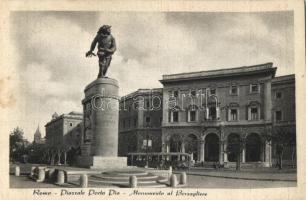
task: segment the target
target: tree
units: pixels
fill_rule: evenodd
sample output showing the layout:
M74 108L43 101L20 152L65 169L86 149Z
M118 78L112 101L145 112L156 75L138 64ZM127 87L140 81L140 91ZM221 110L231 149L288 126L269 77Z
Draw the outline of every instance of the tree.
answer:
M277 158L277 165L280 170L283 168L283 155L285 147L295 147L296 141L296 136L295 131L288 131L287 129L280 127L278 128L274 128L271 132L270 134L265 134L265 137L267 141L275 145ZM294 151L292 151L292 161L293 163L294 155Z
M18 127L16 127L10 134L10 141L9 139L10 147L10 159L13 160L17 161L22 159L22 156L28 153L26 148L29 143L23 136L24 133L22 129Z
M245 147L245 137L239 137L237 134L237 136L232 138L232 139L228 141L226 152L229 153L233 153L231 154L236 155L236 169L238 172L241 168L241 156L242 152Z
M28 150L29 154L30 158L29 156L29 161L33 163L43 163L45 162L44 158L45 160L45 155L46 149L44 144L35 143L31 143L33 144L29 145Z

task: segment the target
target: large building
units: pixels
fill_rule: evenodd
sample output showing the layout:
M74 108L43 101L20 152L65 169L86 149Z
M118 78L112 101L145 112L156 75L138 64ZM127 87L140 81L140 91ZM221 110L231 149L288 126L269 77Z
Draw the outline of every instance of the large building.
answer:
M161 88L157 89L140 89L135 92L125 96L121 98L120 102L119 121L119 156L125 156L129 153L134 152L143 152L147 151L154 152L161 152L161 138L162 110L162 89Z
M46 131L46 146L50 148L63 148L68 149L71 147L75 148L79 148L81 144L82 140L82 123L83 117L82 113L75 112L71 112L68 114L63 114L59 116L58 116L57 112L52 115L52 120L45 125Z
M265 139L267 134L271 133L273 122L280 121L272 119L282 119L282 125L286 124L293 132L295 111L294 100L294 76L274 78L276 69L271 63L258 65L236 68L207 71L180 74L164 75L162 80L160 81L163 85L163 113L162 136L162 144L164 152L181 152L192 153L194 161L203 162L218 162L226 165L236 161L237 155L233 152L228 151L227 146L235 141L245 140L245 144L241 154L241 159L242 163L248 163L257 164L263 166L272 166L272 148L269 142ZM275 101L274 93L283 89L283 96L287 95L281 102ZM284 109L281 114L277 107ZM279 114L284 118L279 118Z

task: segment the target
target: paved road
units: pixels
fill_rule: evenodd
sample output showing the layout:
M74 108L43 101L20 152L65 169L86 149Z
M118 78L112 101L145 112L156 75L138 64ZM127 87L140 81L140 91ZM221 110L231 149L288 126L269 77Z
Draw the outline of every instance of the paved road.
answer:
M297 186L296 182L272 181L264 181L246 180L234 179L224 178L210 177L194 175L188 175L188 187L193 188L235 188L237 189L242 188L246 189L255 188L264 188L287 187L295 187ZM26 176L15 177L14 175L10 175L10 187L13 188L59 188L55 185L50 183L37 183L30 179ZM67 187L76 187L71 185ZM99 187L98 185L94 187ZM105 187L104 185L100 187Z
M189 171L193 173L197 173L197 175L188 175L188 187L197 188L262 188L287 187L297 187L296 178L296 171L291 169L286 170L264 169L260 169L244 170L238 173L234 171L230 170L210 170L197 169ZM10 186L14 188L40 188L59 187L55 185L50 183L37 183L30 179L26 176L16 177L10 174ZM285 179L291 181L279 181L257 180L245 180L241 179L225 178L227 176L231 176L236 178L240 177L241 178L249 177L250 178L262 178L266 177L271 178L277 178L281 180ZM27 164L25 165L21 165L21 173L29 173L31 165ZM218 176L226 176L224 177L212 177L217 175ZM12 165L10 171L13 172L13 168Z
M261 188L265 188L286 187L296 187L297 183L295 182L281 181L266 181L248 180L234 179L226 178L212 177L193 175L188 175L188 187L195 188L227 188L244 189Z
M23 175L19 177L13 176L15 175L11 175L9 176L10 180L10 188L57 188L59 187L55 185L50 183L38 183L31 179L26 176Z
M277 169L260 169L246 170L242 170L238 172L234 170L217 170L197 169L192 169L188 171L187 170L187 174L192 175L201 175L211 177L236 178L235 179L257 180L284 181L289 181L296 182L297 180L297 174L295 169L275 170ZM180 171L176 171L174 172L178 172Z

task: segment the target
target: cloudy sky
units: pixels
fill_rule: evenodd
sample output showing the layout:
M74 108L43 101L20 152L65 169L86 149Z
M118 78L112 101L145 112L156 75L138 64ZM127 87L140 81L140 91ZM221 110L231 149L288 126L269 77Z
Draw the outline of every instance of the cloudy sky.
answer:
M32 140L34 132L39 123L43 135L45 134L44 125L51 119L51 115L55 112L59 114L82 110L81 101L84 95L83 90L88 83L95 79L98 72L97 57L85 58L85 52L89 50L90 44L100 26L104 24L112 24L112 33L117 43L117 49L108 72L108 76L117 79L120 84L120 95L125 95L139 88L147 88L162 87L159 81L163 74L167 74L243 66L271 62L278 67L277 75L294 74L294 38L293 25L294 21L292 12L240 13L165 13L157 12L153 13L141 12L16 12L11 14L11 40L14 46L14 51L20 94L16 100L20 109L19 118L7 126L12 129L17 125L23 128L28 139Z

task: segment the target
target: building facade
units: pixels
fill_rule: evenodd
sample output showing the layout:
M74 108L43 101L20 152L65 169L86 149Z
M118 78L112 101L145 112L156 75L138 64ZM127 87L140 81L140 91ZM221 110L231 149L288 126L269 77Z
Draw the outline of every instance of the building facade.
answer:
M284 133L294 136L289 138L295 139L296 130L296 126L295 122L296 120L295 109L295 79L294 75L286 75L288 76L275 77L272 81L272 103L273 129L276 134L280 134ZM296 161L296 146L293 140L293 144L285 147L283 155L284 164L295 165ZM275 160L277 156L276 153L276 149L274 145L273 152L273 157Z
M71 112L68 114L63 114L59 116L55 112L52 116L52 120L45 125L46 131L46 146L51 149L65 149L67 150L73 147L75 149L79 148L81 146L82 138L82 123L83 117L82 113L75 112Z
M120 156L125 156L129 153L134 152L143 152L147 151L154 152L161 152L161 139L162 107L162 89L140 89L136 91L121 98L119 106L120 107L119 116L119 149L118 151Z
M237 153L229 151L227 145L233 145L233 141L244 141L244 146L241 152L241 163L247 163L258 164L264 166L272 166L272 149L271 144L265 139L265 135L271 132L273 123L272 114L273 105L272 84L276 85L275 81L273 82L276 70L270 62L266 64L235 68L189 73L182 74L164 75L162 80L160 81L163 85L163 112L162 135L162 144L164 152L184 152L192 154L194 161L207 163L214 162L218 162L222 165L229 165L237 160Z

